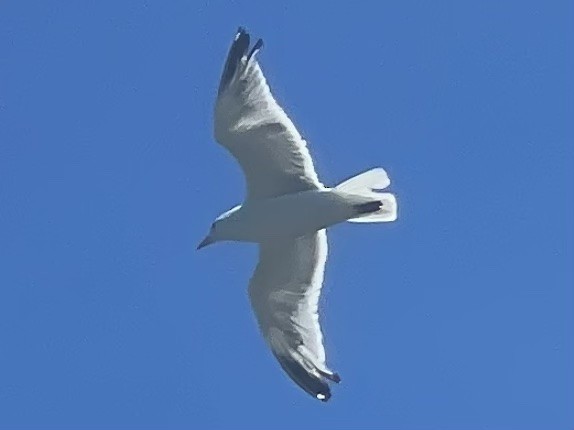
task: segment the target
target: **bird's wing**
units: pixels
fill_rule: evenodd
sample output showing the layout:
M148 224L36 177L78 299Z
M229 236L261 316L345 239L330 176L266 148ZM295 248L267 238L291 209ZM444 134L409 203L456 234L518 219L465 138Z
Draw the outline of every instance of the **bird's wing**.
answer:
M257 199L278 196L284 194L314 189L323 187L318 178L305 141L289 118L273 97L255 56L263 44L260 38L249 51L250 36L240 27L229 52L220 83L214 116L215 120L214 129L216 140L231 152L241 166L247 181L247 199Z
M322 333L318 318L318 305L328 248L325 230L298 238L261 244L259 261L249 286L250 300L261 330L273 353L286 373L304 390L320 400L327 401L331 395L327 380L339 382L339 376L326 367Z

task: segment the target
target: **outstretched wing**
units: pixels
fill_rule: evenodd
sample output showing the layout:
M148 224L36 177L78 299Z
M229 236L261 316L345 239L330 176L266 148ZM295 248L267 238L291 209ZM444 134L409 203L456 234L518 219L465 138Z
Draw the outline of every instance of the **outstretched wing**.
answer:
M260 38L249 52L250 36L244 29L239 28L229 52L220 83L215 109L215 119L214 130L217 141L231 152L241 166L247 181L247 199L258 199L278 196L284 194L314 189L323 187L318 178L305 141L299 133L292 122L273 97L255 56L264 43Z
M327 381L340 382L339 376L326 367L322 333L318 318L318 302L323 280L323 276L328 247L325 230L321 230L315 233L295 239L276 241L261 244L259 261L249 286L250 300L261 330L273 353L286 373L305 391L322 401L327 401L331 396Z

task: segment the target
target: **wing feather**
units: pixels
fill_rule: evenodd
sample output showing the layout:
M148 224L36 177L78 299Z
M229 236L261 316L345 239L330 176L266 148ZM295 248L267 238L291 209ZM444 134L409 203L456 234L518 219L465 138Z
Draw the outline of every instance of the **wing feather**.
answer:
M306 143L292 122L273 97L256 58L257 53L263 44L260 38L249 53L250 37L244 29L240 28L230 49L223 71L215 107L215 120L214 129L216 140L230 152L239 162L246 178L247 186L247 199L258 199L278 196L289 193L321 188L323 187L317 176Z
M325 229L316 233L293 239L260 244L260 259L249 286L250 299L260 328L273 353L286 373L304 390L318 399L325 401L331 397L328 381L340 382L338 375L327 368L322 334L318 317L318 305L328 248Z

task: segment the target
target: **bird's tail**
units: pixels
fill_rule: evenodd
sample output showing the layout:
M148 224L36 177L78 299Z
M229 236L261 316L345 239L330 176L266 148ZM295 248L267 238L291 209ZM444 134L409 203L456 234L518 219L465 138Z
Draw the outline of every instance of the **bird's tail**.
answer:
M350 219L347 221L361 223L390 222L397 219L397 204L395 196L390 193L382 193L381 190L389 186L390 180L387 174L383 168L375 168L352 177L334 188L341 192L357 198L355 203L354 197L352 200L358 216Z

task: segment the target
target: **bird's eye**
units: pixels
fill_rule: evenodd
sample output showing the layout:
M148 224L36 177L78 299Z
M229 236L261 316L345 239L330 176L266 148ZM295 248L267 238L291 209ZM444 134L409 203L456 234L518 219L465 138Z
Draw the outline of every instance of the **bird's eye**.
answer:
M210 226L211 230L212 230L216 229L215 228L216 223L212 223L211 228Z

